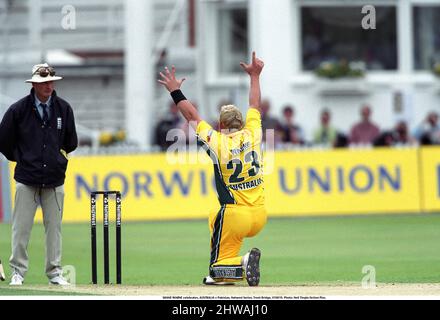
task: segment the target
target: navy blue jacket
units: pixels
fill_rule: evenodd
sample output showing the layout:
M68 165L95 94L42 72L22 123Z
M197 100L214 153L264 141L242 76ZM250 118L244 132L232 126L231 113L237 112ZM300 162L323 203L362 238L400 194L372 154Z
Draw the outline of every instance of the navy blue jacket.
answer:
M69 153L76 149L78 143L72 107L64 100L58 97L54 91L52 95L50 119L47 125L45 126L35 105L34 90L32 89L30 94L12 105L5 114L0 125L0 151L8 160L17 162L14 177L16 181L29 186L48 188L56 187L64 184L66 170L68 161L61 151Z

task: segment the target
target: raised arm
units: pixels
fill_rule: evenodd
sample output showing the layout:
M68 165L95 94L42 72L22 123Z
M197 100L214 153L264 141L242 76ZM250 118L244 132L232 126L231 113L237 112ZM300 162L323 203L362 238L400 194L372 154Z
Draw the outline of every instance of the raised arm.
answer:
M202 121L198 113L196 108L188 101L181 91L180 88L182 83L187 79L183 78L179 80L175 78L175 68L173 65L171 72L166 66L164 72L160 72L161 79L158 80L170 93L175 103L182 114L196 131L198 123Z
M260 75L264 66L264 62L256 57L256 53L254 51L252 54L252 60L250 64L248 64L241 62L240 64L244 71L249 74L250 78L249 106L257 109L261 111L260 105L261 103L261 99L260 80L259 82Z

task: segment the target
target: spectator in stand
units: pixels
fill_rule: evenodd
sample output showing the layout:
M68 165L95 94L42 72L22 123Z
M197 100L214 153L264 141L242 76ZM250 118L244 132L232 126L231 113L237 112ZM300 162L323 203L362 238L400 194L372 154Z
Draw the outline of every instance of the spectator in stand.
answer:
M304 145L304 137L302 128L298 125L294 123L293 118L294 120L294 111L295 113L293 106L288 105L283 108L283 118L280 124L281 129L282 133L282 142L287 143L299 145Z
M393 131L386 130L379 134L379 136L373 141L373 145L376 147L390 147L394 145Z
M263 134L263 142L269 142L270 144L274 143L274 148L282 140L282 136L281 127L279 121L275 118L270 116L269 112L271 107L269 99L264 99L261 103L261 119ZM274 130L272 131L266 131L268 130Z
M164 118L159 121L155 129L155 144L161 148L164 152L168 147L174 143L174 141L166 141L167 133L172 129L181 128L182 124L182 120L180 116L179 117L179 112L177 107L172 101L169 106L169 112Z
M414 144L418 141L415 138L410 135L406 121L400 120L397 124L393 132L394 144Z
M361 109L361 116L362 120L358 123L353 126L351 130L350 139L350 144L372 144L375 139L379 136L380 130L378 126L371 122L370 118L371 116L371 109L368 105L364 105Z
M337 132L337 135L335 143L332 145L336 148L344 148L348 146L349 144L349 137L345 134L341 132Z
M406 121L400 120L396 125L394 129L390 131L385 131L378 136L374 141L373 145L381 147L381 146L388 147L398 145L407 145L414 144L418 141L412 137L409 133Z
M316 144L330 145L333 146L335 145L338 139L338 133L336 129L330 124L331 116L331 112L327 109L322 109L320 118L321 126L315 130L313 136L313 142Z
M418 140L421 145L429 145L440 144L440 126L438 122L438 114L432 110L427 116L425 120L416 130L413 136Z

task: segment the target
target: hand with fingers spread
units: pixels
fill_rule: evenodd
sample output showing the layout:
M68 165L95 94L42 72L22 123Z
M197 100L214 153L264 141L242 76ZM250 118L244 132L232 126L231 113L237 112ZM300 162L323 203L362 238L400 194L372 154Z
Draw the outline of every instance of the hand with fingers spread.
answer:
M174 66L172 66L172 68L171 73L167 66L165 68L164 73L160 72L161 79L157 80L160 84L164 85L169 92L173 92L174 91L179 90L182 84L186 79L184 78L177 80L175 74L176 70Z
M160 72L161 79L157 81L164 86L169 92L175 104L179 110L185 118L196 131L197 126L202 120L199 115L197 109L187 99L184 95L180 89L182 84L186 79L184 78L180 79L176 79L175 72L176 74L176 70L174 66L172 66L171 71L166 66L164 72Z
M243 62L240 63L240 65L243 69L245 71L251 76L259 76L261 73L264 66L264 62L258 58L256 56L255 50L252 54L252 60L250 64L247 64Z

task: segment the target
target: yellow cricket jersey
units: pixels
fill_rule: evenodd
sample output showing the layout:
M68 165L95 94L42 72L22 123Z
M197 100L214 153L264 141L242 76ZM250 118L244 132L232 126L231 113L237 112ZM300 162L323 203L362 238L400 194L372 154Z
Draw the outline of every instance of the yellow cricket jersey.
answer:
M221 205L229 204L246 205L264 205L264 187L261 146L262 135L261 118L260 112L254 108L250 108L247 114L246 123L243 129L237 132L227 134L216 131L206 122L202 121L198 124L197 131L198 142L207 152L214 164L214 170L217 193Z

